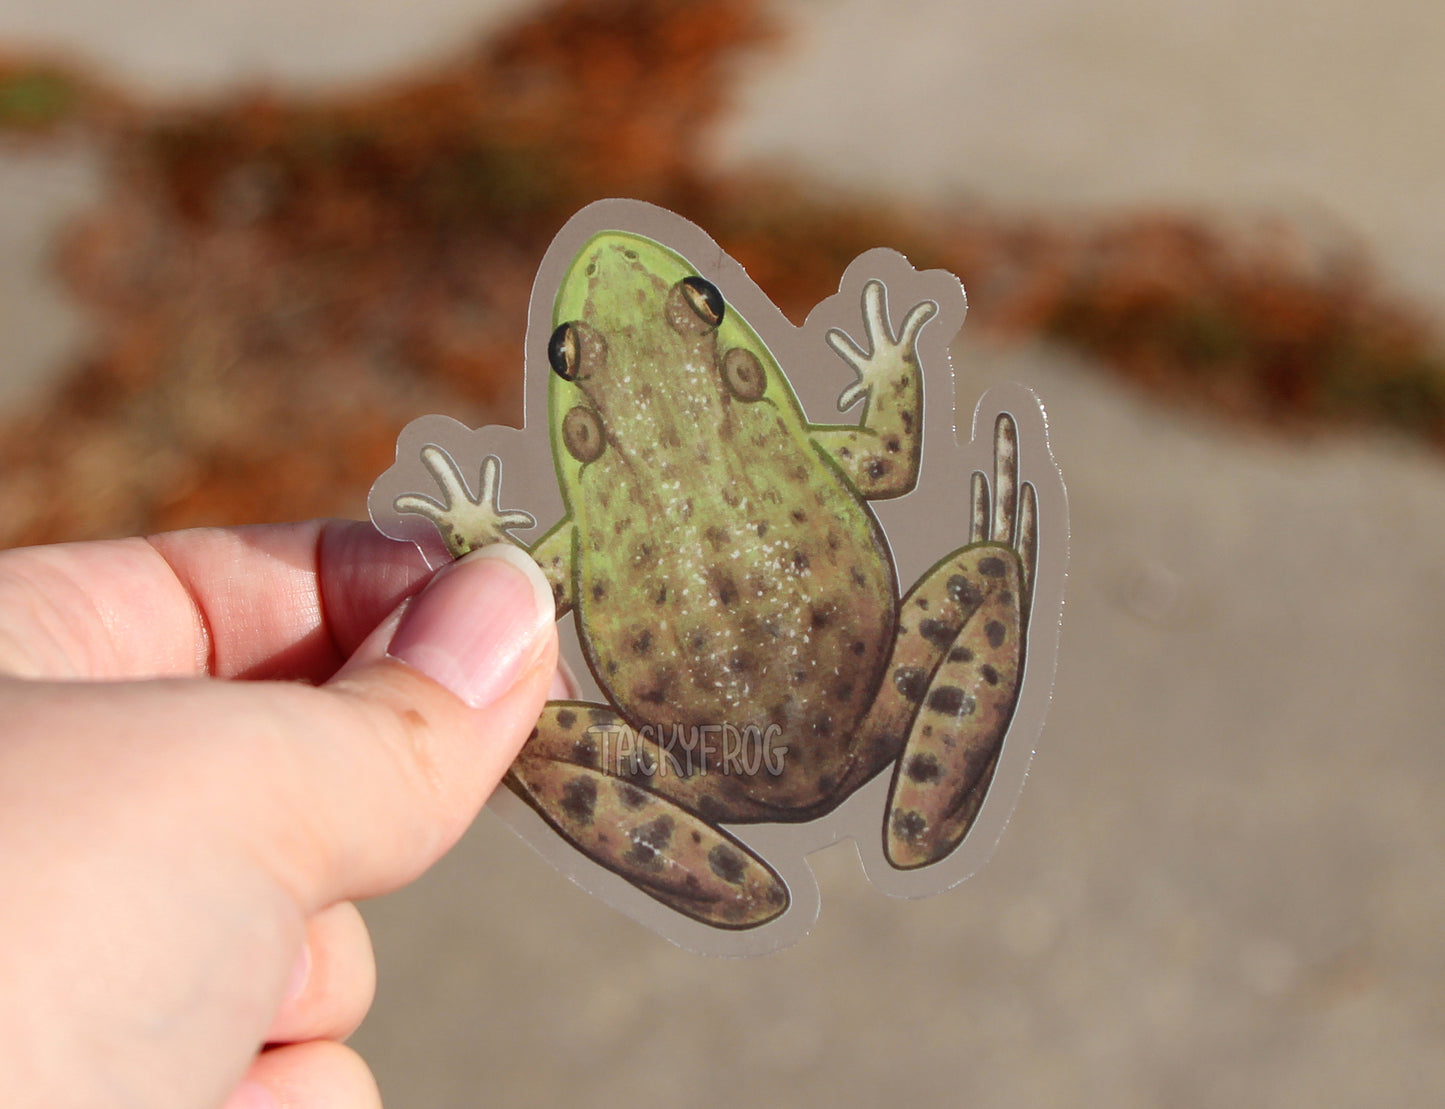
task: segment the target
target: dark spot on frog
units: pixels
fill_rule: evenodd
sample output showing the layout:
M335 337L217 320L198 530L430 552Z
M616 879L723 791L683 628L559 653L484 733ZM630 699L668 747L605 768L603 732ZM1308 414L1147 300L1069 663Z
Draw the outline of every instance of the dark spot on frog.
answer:
M789 677L790 683L795 686L802 686L807 684L809 679L808 671L802 667L794 667L790 672Z
M875 481L880 480L890 472L891 464L886 460L874 458L866 464L865 471L869 479Z
M800 464L789 471L788 475L790 479L799 484L806 484L810 477L810 467L804 464Z
M831 713L820 709L811 716L808 722L809 731L814 738L821 738L831 734L834 727L834 721Z
M708 636L705 630L701 629L697 629L692 632L688 638L687 645L689 650L695 653L700 653L705 649L708 643Z
M634 693L637 699L648 704L662 704L666 703L669 691L673 683L675 676L672 668L663 666L658 668L651 674L651 686L640 686L635 688Z
M769 528L768 522L761 522L756 525L756 535L761 538L765 536Z
M790 513L790 517L796 524L802 524L806 522L807 516L803 510L799 509L793 509Z
M618 672L619 666L618 662L614 659L608 659L605 669L609 676L613 676Z
M844 446L838 452L839 457L843 459L851 459L853 455L851 448Z
M617 723L619 718L614 712L608 709L601 708L589 709L589 719L593 725L612 725Z
M900 421L905 432L911 432L914 424L914 413L905 411L900 414Z
M1004 560L996 556L990 556L981 560L978 565L979 571L986 576L993 577L1000 577L1006 572L1006 565Z
M1014 596L1011 590L1001 590L997 595L1000 602L1006 606L1012 606L1014 602Z
M653 598L655 604L660 605L664 605L667 600L667 586L664 584L659 587Z
M836 701L846 703L852 698L856 686L852 680L842 678L835 684L830 693L831 698Z
M897 453L901 448L900 440L895 436L888 438L885 444L887 450L891 453Z
M948 579L947 586L948 593L955 603L970 609L975 608L982 601L982 592L970 579L962 575L954 574Z
M942 776L941 768L935 755L924 753L914 755L908 762L904 771L909 779L918 783L934 783L939 781Z
M608 588L607 583L602 580L596 580L591 587L591 593L593 600L600 601L606 596Z
M614 522L613 529L615 536L621 536L632 530L634 525L632 517L628 516L619 518Z
M649 869L658 869L663 865L662 852L670 843L674 827L673 817L663 814L632 832L632 846L626 854L626 860L636 865Z
M921 700L927 690L928 676L922 668L910 666L901 666L894 671L893 680L896 689L906 699L913 702Z
M720 844L713 847L708 856L709 865L714 874L729 884L738 885L742 883L746 869L746 860L738 851L725 844Z
M953 662L969 662L973 660L974 654L969 648L960 646L953 649L948 655L948 661Z
M630 249L623 250L624 257L630 261L637 261L639 257L638 253L634 250Z
M646 792L624 781L614 781L613 787L618 799L627 810L635 811L647 805L650 797Z
M915 602L918 608L921 610L927 611L929 607L929 600L925 597L918 597Z
M696 799L696 812L706 823L715 824L721 822L726 815L726 809L715 797L709 794L703 794Z
M841 547L841 542L836 532L830 529L826 537L826 545L830 552L836 552Z
M648 541L641 541L633 549L632 556L634 563L645 566L651 563L654 552L653 546Z
M722 501L730 508L737 508L741 503L740 498L737 492L730 488L724 488L721 493Z
M795 550L791 562L792 567L795 573L802 574L807 572L809 568L809 560L806 554L800 550Z
M894 835L905 842L911 844L917 843L927 829L927 821L920 812L901 809L894 809L891 821L891 828Z
M972 714L976 706L974 699L958 686L941 686L932 691L928 696L927 705L929 709L942 715L958 717Z
M933 727L930 725L924 725L921 730L921 735L926 738L931 737L934 731Z
M596 766L598 759L598 749L596 743L590 738L584 738L574 742L572 753L573 761L579 764Z
M855 565L851 568L850 575L853 582L861 588L868 586L868 580L866 575L861 568Z
M832 623L837 614L837 606L829 601L821 604L812 606L810 610L810 625L815 630L824 628Z
M851 653L857 656L861 656L866 653L867 647L865 642L861 640L855 640L850 646Z
M567 816L579 824L590 824L593 819L597 797L597 785L593 779L579 776L566 783L563 788L560 807Z
M985 626L985 633L991 646L998 649L1005 640L1007 632L1004 624L996 620L990 620Z
M730 537L727 529L714 525L705 529L704 536L712 546L715 551L719 550L729 542Z
M959 630L958 626L948 621L931 618L921 620L918 626L918 631L921 636L936 647L942 649L948 647L957 635Z
M556 715L556 722L563 730L570 730L576 722L577 719L575 711L564 709L558 711Z
M636 656L645 656L650 653L653 645L652 634L649 629L645 629L630 642L629 647Z
M756 664L752 656L744 651L736 651L729 657L727 665L729 670L734 673L745 674L753 672Z
M999 682L1000 676L995 667L989 664L985 664L980 668L980 672L985 681L990 685L995 687Z
M702 837L700 833L696 831L692 831L690 834L691 839L694 844L700 844L702 841Z
M729 607L735 603L738 597L737 587L731 575L715 566L709 572L709 586L721 605Z

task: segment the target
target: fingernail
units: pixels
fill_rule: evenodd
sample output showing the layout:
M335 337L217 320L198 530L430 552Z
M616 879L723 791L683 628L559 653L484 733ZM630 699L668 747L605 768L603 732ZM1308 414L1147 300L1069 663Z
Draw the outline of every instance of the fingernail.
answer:
M223 1109L280 1109L280 1105L274 1094L266 1087L252 1080L246 1079L234 1090L225 1103Z
M474 708L486 707L511 688L530 662L541 631L556 619L552 591L537 565L523 550L509 544L496 544L477 551L439 572L408 607L386 653L431 678Z

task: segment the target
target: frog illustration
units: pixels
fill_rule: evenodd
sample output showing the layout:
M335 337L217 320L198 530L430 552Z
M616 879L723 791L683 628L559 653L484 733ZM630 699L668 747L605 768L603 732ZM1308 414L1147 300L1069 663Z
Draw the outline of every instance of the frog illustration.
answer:
M475 495L449 452L431 444L420 454L439 489L395 497L394 510L434 522L454 557L495 541L515 542L531 552L553 587L559 619L573 611L583 652L605 700L549 701L506 784L579 851L683 915L722 929L757 928L788 910L790 891L776 870L728 829L733 826L811 821L831 812L869 780L892 768L887 810L880 817L886 859L902 871L945 859L964 840L988 789L1019 694L1036 551L1038 502L1033 484L1019 482L1017 424L1006 412L995 421L993 479L973 474L967 534L902 594L888 541L867 502L906 495L918 481L923 433L923 385L917 338L939 309L931 300L911 305L895 331L882 281L863 286L861 342L834 328L826 341L857 378L841 392L839 411L863 405L856 424L812 424L769 348L718 288L673 249L638 234L607 230L588 239L559 282L552 317L548 422L564 517L530 546L510 534L536 524L530 513L500 508L498 458L485 458Z

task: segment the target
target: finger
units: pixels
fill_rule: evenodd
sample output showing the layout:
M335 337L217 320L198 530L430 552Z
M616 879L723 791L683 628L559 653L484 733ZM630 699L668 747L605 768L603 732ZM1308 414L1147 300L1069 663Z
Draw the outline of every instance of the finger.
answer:
M866 327L876 354L880 344L893 342L893 332L887 316L886 288L879 280L870 280L865 285L863 292L863 308Z
M308 523L227 529L198 529L152 537L18 549L0 553L0 670L24 677L125 679L209 674L232 677L272 677L318 681L330 675L382 618L423 583L430 573L415 546L386 539L367 523L313 521Z
M249 1068L241 1086L226 1103L224 1109L379 1109L382 1101L375 1080L366 1064L354 1050L334 1041L315 1041L269 1049L258 1055Z
M1032 482L1025 482L1021 488L1017 547L1022 567L1024 604L1028 604L1037 565L1037 493Z
M347 900L323 910L307 921L305 946L298 956L289 989L265 1037L268 1043L290 1043L319 1039L344 1040L358 1028L373 1001L376 979L375 961L369 933L357 907Z
M921 328L937 314L938 308L937 304L931 301L925 301L915 306L905 319L897 344L904 349L911 349Z
M989 504L989 492L985 475L980 471L974 471L971 480L971 518L969 544L983 542L988 536Z
M1017 505L1017 432L1013 418L1007 413L1001 413L995 422L995 475L993 489L993 518L992 541L1012 546Z
M839 329L830 329L826 335L826 339L830 346L846 361L856 369L862 363L867 361L868 354L847 335Z

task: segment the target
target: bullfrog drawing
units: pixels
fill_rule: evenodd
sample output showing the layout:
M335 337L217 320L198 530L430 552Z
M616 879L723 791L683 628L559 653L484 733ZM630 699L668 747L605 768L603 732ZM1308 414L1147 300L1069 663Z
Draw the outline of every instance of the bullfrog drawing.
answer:
M896 326L882 281L868 281L861 296L861 331L830 330L826 343L856 378L841 391L840 412L862 406L858 423L811 423L769 348L719 288L671 248L635 233L607 230L588 239L559 282L552 318L548 425L565 514L530 546L510 533L535 525L530 513L500 508L500 463L486 458L475 494L448 451L427 445L420 455L438 488L395 497L394 510L432 520L454 556L497 541L527 548L552 584L559 618L573 612L583 652L604 699L549 702L506 784L576 849L681 914L721 929L757 928L787 911L791 894L777 871L729 829L752 824L806 822L828 814L878 774L892 773L886 811L877 814L885 857L899 871L926 867L950 855L965 838L987 792L1019 694L1035 560L1038 504L1033 484L1019 482L1017 426L1006 412L995 421L993 480L978 472L958 493L966 526L919 581L899 583L890 547L868 502L906 495L918 479L923 437L923 390L917 338L938 310L932 300L909 305Z

